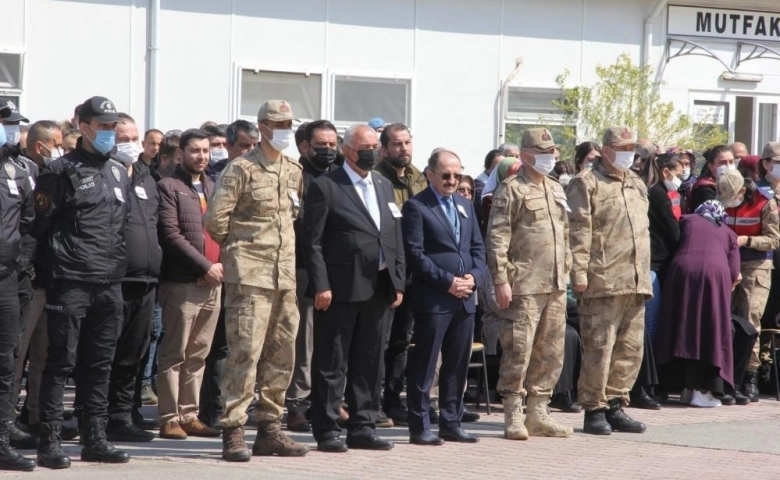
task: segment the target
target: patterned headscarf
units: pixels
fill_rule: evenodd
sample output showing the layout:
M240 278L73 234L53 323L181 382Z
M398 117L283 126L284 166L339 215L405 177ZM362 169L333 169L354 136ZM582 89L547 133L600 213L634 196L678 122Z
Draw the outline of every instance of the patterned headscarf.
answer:
M718 225L726 221L728 216L722 204L716 200L707 200L698 207L696 208L695 213L711 220Z

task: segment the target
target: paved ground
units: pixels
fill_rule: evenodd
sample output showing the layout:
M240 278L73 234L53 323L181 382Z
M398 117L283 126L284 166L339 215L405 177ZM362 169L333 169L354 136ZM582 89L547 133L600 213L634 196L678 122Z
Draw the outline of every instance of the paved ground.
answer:
M74 458L73 466L70 470L51 471L41 468L30 474L15 474L27 478L132 479L185 478L189 480L222 478L239 479L245 478L294 479L319 478L330 479L405 479L425 476L433 478L477 478L487 480L510 478L575 478L579 479L620 478L665 479L672 478L699 479L780 479L780 403L769 397L763 397L759 403L743 407L735 406L704 410L670 405L658 412L629 409L628 414L649 424L646 434L614 434L608 437L593 437L582 433L582 415L554 413L554 418L575 427L575 435L567 439L533 438L524 442L503 440L502 435L503 416L499 405L477 423L468 425L469 432L479 434L482 440L476 445L446 444L440 447L422 447L409 445L406 430L398 427L378 431L381 435L396 442L395 450L383 453L353 451L343 454L327 454L314 451L302 458L255 457L247 464L229 464L219 459L221 445L219 439L189 439L185 441L155 440L148 444L124 445L134 456L129 464L116 466L87 464L78 460L81 447L70 441L65 448ZM310 435L293 435L296 439L315 446ZM153 407L145 407L147 416L153 415ZM249 430L248 441L254 440L254 431Z

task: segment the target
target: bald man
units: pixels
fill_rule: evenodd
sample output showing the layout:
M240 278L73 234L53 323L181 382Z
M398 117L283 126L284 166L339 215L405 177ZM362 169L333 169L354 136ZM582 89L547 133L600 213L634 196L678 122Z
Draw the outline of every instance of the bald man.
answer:
M367 125L355 125L345 132L343 150L346 160L343 166L320 177L310 186L304 201L304 252L308 260L310 289L314 296L314 339L311 404L313 434L318 443L318 450L328 452L344 452L350 449L390 450L394 444L375 435L375 425L379 403L380 382L379 374L382 370L383 336L394 308L401 304L405 287L405 259L401 231L401 213L395 203L390 182L380 174L372 171L378 159L379 144L376 132ZM340 439L339 410L342 392L349 408L346 443Z
M742 142L734 142L730 147L731 150L735 157L736 158L741 158L750 155L747 146Z

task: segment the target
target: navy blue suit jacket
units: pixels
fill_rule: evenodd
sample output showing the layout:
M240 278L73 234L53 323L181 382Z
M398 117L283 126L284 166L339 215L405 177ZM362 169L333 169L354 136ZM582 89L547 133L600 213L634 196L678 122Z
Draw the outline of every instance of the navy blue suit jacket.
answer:
M450 223L433 190L430 187L407 201L403 207L402 227L404 236L407 269L411 272L411 281L406 290L411 310L416 313L447 313L454 312L462 306L469 313L475 313L475 293L464 299L457 298L448 292L454 278L470 274L474 277L476 285L480 285L486 272L486 259L484 245L472 203L459 195L453 195L455 207L459 212L460 226L460 243L458 244Z

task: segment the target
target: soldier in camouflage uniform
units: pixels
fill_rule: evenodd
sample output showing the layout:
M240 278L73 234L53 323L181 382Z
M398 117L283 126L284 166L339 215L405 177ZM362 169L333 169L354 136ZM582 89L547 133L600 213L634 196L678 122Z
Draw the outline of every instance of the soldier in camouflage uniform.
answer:
M650 250L647 189L642 180L629 169L633 163L635 143L632 131L624 127L611 127L605 131L603 139L603 156L594 161L593 168L583 171L566 187L570 209L570 245L572 256L571 280L577 297L583 350L582 368L578 385L578 401L586 409L584 427L586 433L607 435L614 431L643 433L646 426L629 418L622 409L629 403L629 392L638 374L643 354L644 324L644 302L653 295L650 280Z
M254 396L256 379L259 387L259 400L254 410L259 428L251 454L260 455L300 456L308 453L308 447L294 442L280 430L286 390L291 379L299 317L296 298L294 221L299 211L302 188L302 170L299 164L282 153L289 143L293 116L289 103L281 100L267 101L260 109L258 116L261 141L255 149L231 162L222 173L205 218L206 229L215 241L220 243L224 268L226 327L228 353L221 387L224 413L220 419L223 429L223 457L229 461L249 461L250 454L245 444L243 426L247 420L246 410Z
M569 232L566 194L558 182L547 176L555 165L553 137L546 128L531 128L523 136L521 157L523 164L518 174L505 179L494 195L489 223L487 256L501 315L500 338L502 353L497 391L503 396L506 438L524 440L531 436L569 437L573 432L572 428L558 423L548 416L547 405L563 366L566 310L566 290L571 257L568 245ZM523 419L522 402L527 395L527 417Z

